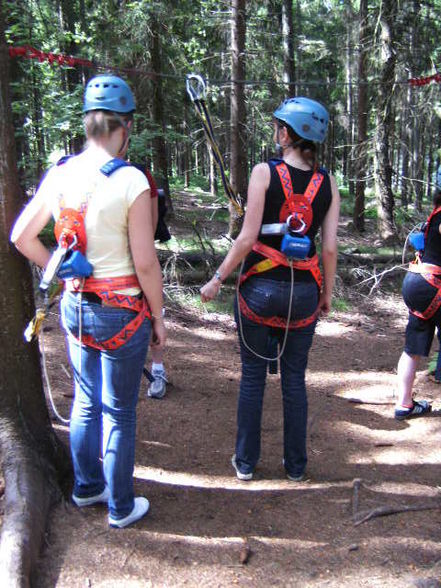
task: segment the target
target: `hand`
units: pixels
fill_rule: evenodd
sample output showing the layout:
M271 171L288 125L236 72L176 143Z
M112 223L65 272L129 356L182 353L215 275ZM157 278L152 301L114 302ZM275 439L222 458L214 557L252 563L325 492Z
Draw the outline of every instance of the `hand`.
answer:
M152 320L152 326L153 332L151 342L151 347L162 348L165 346L166 338L166 330L163 318L162 317L156 318Z
M203 303L207 302L214 299L218 294L220 290L222 282L216 278L213 278L208 282L200 289L201 299Z
M321 292L318 306L319 314L319 315L324 316L328 315L331 309L331 301L332 295L330 294L326 294L325 292Z

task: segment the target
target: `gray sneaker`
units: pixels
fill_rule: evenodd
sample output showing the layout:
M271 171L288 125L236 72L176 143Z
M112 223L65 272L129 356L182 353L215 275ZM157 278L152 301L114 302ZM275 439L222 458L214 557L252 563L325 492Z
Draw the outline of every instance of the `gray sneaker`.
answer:
M159 399L163 398L166 392L166 388L167 380L165 371L152 371L152 374L155 379L150 385L147 392L147 396L151 398L155 398Z

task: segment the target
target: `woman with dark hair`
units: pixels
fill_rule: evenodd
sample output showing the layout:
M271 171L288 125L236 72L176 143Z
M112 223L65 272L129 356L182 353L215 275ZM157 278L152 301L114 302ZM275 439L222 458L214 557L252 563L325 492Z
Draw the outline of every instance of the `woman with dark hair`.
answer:
M413 400L413 385L420 357L428 357L436 328L441 328L441 166L437 172L436 190L434 196L433 203L434 207L427 221L424 232L424 248L421 252L417 252L417 259L409 265L409 270L403 282L402 292L404 301L409 310L409 316L405 336L405 347L397 366L398 382L398 398L394 415L396 420L402 420L423 415L431 411L431 404L425 400Z
M336 239L340 199L335 180L324 170L318 168L316 144L325 141L329 115L322 105L308 98L299 97L285 100L274 113L274 140L282 158L255 165L249 182L247 208L242 229L232 248L212 278L201 290L202 302L212 300L218 293L223 281L243 261L235 312L241 350L242 372L238 405L236 448L231 462L240 480L251 480L260 455L261 421L263 397L268 364L280 360L284 416L284 446L283 463L288 479L298 481L303 479L307 462L306 447L307 401L305 378L308 357L318 316L330 312L338 249ZM324 273L322 281L314 238L321 229L321 251ZM277 356L270 352L276 348Z
M66 289L61 301L62 324L65 330L75 379L75 393L70 422L70 440L74 471L73 502L80 507L101 503L108 504L110 526L124 527L143 517L148 512L149 502L145 497L134 497L133 479L136 423L136 407L140 383L151 332L153 330L153 344L164 346L166 336L162 313L162 275L154 247L149 184L145 175L121 159L127 148L135 103L130 87L120 77L104 75L89 80L84 95L84 122L87 140L86 149L78 155L63 159L46 174L34 197L16 222L10 239L24 255L42 268L48 265L52 254L37 237L52 216L56 219L55 230L60 247L64 243L86 257L93 274L79 279L74 267L66 282Z

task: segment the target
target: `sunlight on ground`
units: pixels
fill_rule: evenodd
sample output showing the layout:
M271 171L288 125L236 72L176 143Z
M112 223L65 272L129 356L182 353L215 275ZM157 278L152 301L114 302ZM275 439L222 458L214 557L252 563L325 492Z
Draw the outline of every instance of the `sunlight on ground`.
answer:
M218 546L222 547L234 545L241 546L244 544L244 538L231 536L229 537L219 537L197 536L184 534L160 533L146 530L142 530L141 533L148 534L149 540L157 540L163 542L169 542L174 543L178 540L184 540L185 542L198 547L213 547ZM321 548L329 544L328 542L319 542L286 538L280 538L255 535L247 535L247 540L254 540L269 546L280 546L293 547L299 549Z
M339 322L333 321L319 321L317 325L316 332L319 336L334 337L340 336L347 333L356 331L356 326L351 326L345 325Z
M148 481L177 486L198 488L217 489L252 492L257 491L272 491L276 490L299 491L321 489L335 487L349 487L352 481L333 483L293 482L286 479L258 480L245 482L237 480L234 476L214 476L206 474L202 475L194 474L183 472L169 471L159 468L140 466L135 466L135 477L140 480Z

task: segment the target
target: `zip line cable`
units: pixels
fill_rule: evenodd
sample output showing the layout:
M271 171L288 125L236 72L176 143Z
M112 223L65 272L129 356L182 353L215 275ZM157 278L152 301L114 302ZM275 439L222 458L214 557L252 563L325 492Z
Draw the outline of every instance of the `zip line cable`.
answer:
M153 79L160 78L181 80L185 80L187 76L176 74L159 73L139 68L127 68L105 64L82 58L49 52L43 52L29 45L15 47L9 46L9 54L11 58L17 57L21 57L29 59L37 59L41 63L46 61L52 64L71 67L80 66L102 70L108 70L120 72L133 75L142 75ZM282 80L241 80L225 79L223 80L211 79L209 84L221 87L231 85L232 83L250 86L257 85L265 85L269 86L278 85L289 85L290 82L285 82ZM334 80L324 81L309 81L295 80L296 85L306 87L329 86L345 86L358 87L367 85L380 84L380 80L374 80L367 82L346 82ZM394 82L396 85L405 84L409 84L413 87L418 87L427 85L433 82L441 84L441 71L434 74L417 78L410 78L406 80L398 80Z

